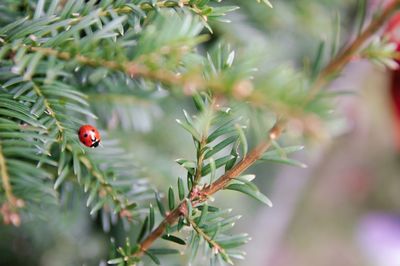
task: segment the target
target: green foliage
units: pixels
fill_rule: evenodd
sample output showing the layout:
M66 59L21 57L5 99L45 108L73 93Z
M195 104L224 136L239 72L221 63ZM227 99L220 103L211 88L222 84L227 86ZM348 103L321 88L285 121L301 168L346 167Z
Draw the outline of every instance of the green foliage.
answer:
M286 146L284 141L277 142L274 130L268 135L265 129L271 128L272 121L293 118L303 122L312 117L329 117L331 105L330 94L318 91L314 99L310 97L314 83L319 80L328 62L340 54L340 16L336 20L336 30L333 34L332 43L321 42L310 65L302 71L286 66L265 72L255 73L254 60L245 56L239 56L229 45L218 43L208 50L213 25L225 20L224 16L238 7L207 0L141 0L127 1L37 0L15 1L7 0L0 3L0 166L1 174L0 199L3 223L20 224L20 214L33 215L36 209L60 204L63 198L76 191L84 191L89 215L101 218L103 231L107 232L122 219L122 225L134 225L134 230L128 231L124 243L118 240L112 249L108 264L133 265L140 263L144 254L156 264L162 264L163 255L179 255L183 246L188 249L190 263L201 262L200 253L205 255L210 265L233 264L234 259L244 259L244 252L238 249L251 238L246 234L233 234L231 230L240 216L230 214L231 210L222 209L215 204L210 205L212 194L219 190L229 190L242 193L270 206L271 202L253 183L255 175L241 173L258 160L302 167L306 166L288 156L301 150L303 146ZM134 130L146 133L150 132L154 123L159 121L162 111L162 103L168 96L192 98L194 111L184 111L177 123L192 139L194 151L191 157L175 160L185 172L163 193L145 178L152 175L124 147L135 141L125 137L122 144L108 135L114 129ZM394 50L392 45L375 40L360 51L359 55L387 65L393 65ZM102 137L102 147L91 150L80 144L77 134L78 127L87 123L99 126ZM260 143L272 148L264 152L249 135L249 126L263 128ZM365 1L359 1L359 32L365 24ZM256 114L262 117L255 126L252 120ZM269 6L273 7L268 0L259 1ZM242 5L254 6L256 1ZM152 246L157 238L163 239ZM151 247L143 245L150 242Z

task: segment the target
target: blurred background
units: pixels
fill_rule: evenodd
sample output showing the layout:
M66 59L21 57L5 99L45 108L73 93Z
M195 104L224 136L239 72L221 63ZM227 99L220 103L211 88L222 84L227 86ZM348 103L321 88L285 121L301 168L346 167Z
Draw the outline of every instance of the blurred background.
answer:
M332 121L328 121L326 129L318 140L306 140L306 148L295 157L309 166L305 169L277 166L273 164L258 164L249 171L257 175L256 182L262 192L269 196L274 204L274 208L269 208L245 196L228 192L218 193L217 200L222 208L235 206L233 213L244 215L234 228L238 232L248 232L253 239L245 247L247 254L246 261L237 261L235 265L285 266L372 265L390 266L400 265L400 151L396 143L396 118L390 91L393 72L361 60L354 60L331 86L330 90L352 92L336 98ZM274 9L261 8L255 1L232 1L241 8L227 17L232 22L214 24L215 34L209 44L221 38L234 45L242 56L257 56L259 68L264 71L285 65L301 68L313 56L321 39L329 39L334 31L336 15L341 14L342 42L348 41L356 31L354 18L357 0L273 0ZM85 195L64 193L65 197L61 197L61 209L47 210L42 217L24 217L25 221L20 228L0 225L0 265L104 265L109 253L110 239L124 238L124 225L119 224L108 233L104 233L99 217L90 217L84 203ZM124 142L124 146L133 154L136 164L141 166L151 182L163 191L183 173L175 162L176 158L193 158L193 150L190 137L173 122L177 118L183 118L182 109L195 110L190 100L174 95L162 95L153 95L154 100L145 100L139 97L123 97L117 100L119 105L112 105L100 95L89 95L96 113L102 118L104 128L108 129L108 134ZM183 255L181 261L163 260L161 265L188 265ZM369 1L375 8L380 1ZM293 133L293 141L299 140L299 136ZM72 190L72 184L63 189ZM153 265L146 260L145 265Z

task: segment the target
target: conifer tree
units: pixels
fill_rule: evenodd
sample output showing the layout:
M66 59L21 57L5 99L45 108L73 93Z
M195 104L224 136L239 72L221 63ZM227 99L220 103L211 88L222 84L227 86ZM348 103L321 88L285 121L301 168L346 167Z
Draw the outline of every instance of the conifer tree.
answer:
M303 144L290 145L284 140L288 123L296 121L302 124L306 136L316 137L320 128L315 125L329 119L333 96L326 88L356 55L386 65L393 66L394 48L384 40L371 42L371 38L400 6L400 1L394 1L377 12L369 23L364 21L365 5L359 4L359 31L347 44L340 41L340 19L333 40L321 42L310 65L301 69L285 67L266 72L256 72L253 60L239 55L222 39L211 45L215 26L224 23L226 14L238 9L224 1L200 0L5 0L0 5L0 209L2 223L18 226L28 219L46 219L46 209L61 204L62 195L75 192L85 194L85 203L91 215L101 217L104 231L121 222L137 229L125 231L126 241L112 244L107 264L136 265L146 256L158 265L168 253L178 255L185 248L188 259L194 261L202 251L211 265L234 264L235 259L245 259L240 247L251 238L245 233L232 235L231 230L239 216L232 215L213 200L215 194L230 190L245 194L272 207L271 201L252 182L255 177L248 169L257 162L267 161L304 167L303 163L291 159L291 154L302 149ZM193 111L185 111L176 121L193 141L193 156L175 160L185 171L185 175L177 177L168 189L156 186L157 182L123 147L132 141L126 138L117 143L107 133L107 127L125 128L146 116L157 116L161 98L193 99ZM80 143L77 132L80 126L89 123L100 129L102 147L90 149ZM275 12L268 0L258 0L262 12ZM146 112L139 108L137 99L148 104ZM256 124L259 134L250 134ZM147 131L147 127L138 128Z

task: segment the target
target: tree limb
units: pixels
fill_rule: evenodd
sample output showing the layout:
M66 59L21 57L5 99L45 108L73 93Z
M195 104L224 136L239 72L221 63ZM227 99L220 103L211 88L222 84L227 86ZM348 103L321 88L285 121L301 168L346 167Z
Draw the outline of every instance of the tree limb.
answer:
M319 90L331 80L331 76L335 74L342 69L351 59L353 54L374 34L379 30L382 26L400 6L400 0L396 0L384 9L380 16L374 19L364 31L341 53L336 57L321 71L309 93L308 101L314 99ZM208 199L208 197L223 189L232 179L240 175L258 160L262 155L271 145L272 141L278 139L282 134L285 128L286 123L284 119L279 119L269 132L267 138L259 144L244 158L230 170L220 177L213 183L201 189L197 195L190 198L194 207ZM179 206L170 213L167 216L154 231L153 231L141 242L139 251L132 255L136 257L141 256L164 232L168 224L173 224L183 215L186 208L186 201L183 201Z

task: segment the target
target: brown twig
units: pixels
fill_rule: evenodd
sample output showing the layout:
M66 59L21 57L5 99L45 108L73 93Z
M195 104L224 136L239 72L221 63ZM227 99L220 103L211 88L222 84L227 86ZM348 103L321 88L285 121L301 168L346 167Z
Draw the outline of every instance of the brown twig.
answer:
M2 147L0 141L0 172L2 183L3 188L5 192L6 197L6 201L0 207L0 214L3 218L3 222L6 224L12 224L15 226L19 226L21 222L20 216L18 212L18 208L24 207L24 201L16 197L13 193L9 174L7 168L5 157L4 158Z
M168 3L167 1L161 0L162 1L157 1L154 5L143 3L136 6L145 12L146 12L150 11L155 9L153 8L167 8L174 7L177 5L174 3ZM112 9L114 12L118 14L125 14L132 13L132 9L131 7L125 6L126 7ZM176 4L181 7L185 6L189 6L189 0L181 0ZM68 0L61 0L59 4L60 8L63 9ZM110 13L108 10L104 10L99 13L103 16L110 15ZM78 17L77 16L76 21L81 21L79 20L83 17ZM195 8L194 10L192 7L193 11L193 12L197 13Z
M37 86L32 80L33 84L33 89L39 98L41 97L44 99L43 102L49 115L54 119L56 126L60 134L59 133L60 137L61 137L64 130L63 126L62 126L60 121L58 120L56 116L56 112L53 109L49 101L46 97L44 97L43 93L39 86Z
M358 51L371 36L377 32L384 23L394 12L400 5L400 0L396 0L385 8L380 16L374 19L364 31L340 54L329 63L320 73L316 81L310 90L308 100L314 99L319 90L330 81L332 76L338 72L350 61L353 54ZM246 157L214 182L200 190L195 199L190 197L193 207L207 200L208 197L225 188L230 181L241 174L257 161L267 149L271 146L272 142L280 137L285 128L286 121L280 118L269 132L267 139L262 142L249 152ZM141 256L164 232L168 224L174 224L183 214L181 210L186 208L186 201L183 201L180 205L167 216L156 229L149 234L140 244L140 249L132 256Z
M123 72L132 77L140 77L145 79L157 81L169 86L178 86L183 87L184 92L191 95L194 91L198 91L208 89L212 91L217 95L223 95L230 90L223 85L223 80L219 80L215 79L207 80L202 79L200 73L190 73L178 75L177 73L163 69L158 70L150 69L142 63L143 57L139 60L135 60L126 62L119 62L101 59L93 58L78 54L72 55L71 53L50 48L40 47L28 47L30 51L42 53L43 55L55 57L62 60L69 61L74 60L80 64L95 67L102 67L117 71ZM248 101L257 106L267 107L284 116L301 118L306 117L302 110L288 108L282 104L271 101L265 94L258 90L253 90L251 94L241 99L242 100Z
M227 262L232 265L233 265L233 263L227 255L225 250L214 240L201 229L192 219L188 218L187 219L187 220L192 227L196 232L199 235L212 247L214 252L224 254L227 259L228 257L228 261Z
M10 182L10 178L8 174L6 163L2 150L2 147L0 143L0 172L2 180L2 185L5 192L6 196L8 202L15 207L16 205L17 198L14 195L12 191L11 183Z
M167 215L157 228L152 231L150 235L149 235L141 242L140 246L139 251L134 254L133 255L133 256L138 257L142 255L146 251L150 248L155 240L162 236L166 229L168 225L174 224L187 208L186 201L183 201L180 205Z
M43 47L29 47L30 51L41 53L47 56L52 56L65 61L69 61L74 60L80 64L95 67L102 67L113 70L117 71L121 71L132 77L141 77L149 79L158 81L172 86L177 85L184 85L188 82L191 77L184 76L175 74L175 73L163 70L159 70L155 71L150 69L146 66L136 61L123 62L119 62L101 59L97 58L93 58L78 54L74 55L68 52L63 51L59 51L55 49ZM200 82L195 78L196 86L204 87L204 84L196 84ZM195 82L192 79L191 83Z
M269 132L267 140L261 143L255 148L247 154L247 156L230 170L219 178L211 185L202 189L191 198L192 204L194 207L207 200L208 197L222 189L234 178L241 174L253 164L270 146L272 141L280 137L284 129L285 122L282 120L278 120L273 128ZM177 208L167 215L167 216L159 226L153 231L141 242L139 251L132 256L141 256L152 244L156 240L163 234L167 226L167 225L175 223L180 216L183 215L183 210L186 210L187 206L186 201L183 201Z
M364 45L366 41L372 37L382 26L393 14L400 6L400 0L396 0L391 3L382 11L380 15L375 18L371 22L360 35L358 35L354 41L328 64L319 74L315 82L310 90L307 98L307 102L315 98L320 89L324 87L326 83L330 81L332 76L336 75L340 71L341 71L346 64L351 60L353 55Z
M277 139L281 136L285 126L285 120L279 119L275 124L269 132L267 138L259 144L252 150L248 153L246 157L237 164L230 170L220 177L213 183L198 193L204 196L200 199L206 198L214 194L225 187L232 179L240 175L259 159L262 155L271 145L273 140Z

